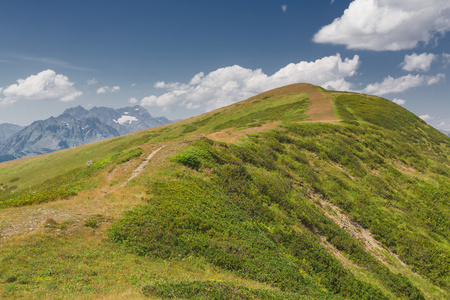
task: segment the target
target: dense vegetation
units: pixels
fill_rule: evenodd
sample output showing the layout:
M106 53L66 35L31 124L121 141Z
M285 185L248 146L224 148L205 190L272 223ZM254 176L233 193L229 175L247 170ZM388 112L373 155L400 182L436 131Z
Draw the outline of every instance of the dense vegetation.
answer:
M140 293L148 297L203 299L397 299L440 299L450 292L450 205L450 139L427 125L419 118L390 101L376 97L320 90L323 94L333 98L334 109L342 121L333 123L303 122L310 100L307 93L280 95L267 93L235 105L176 124L111 141L111 152L88 168L75 168L27 189L14 187L22 181L20 172L0 185L0 205L7 207L38 203L71 196L99 185L101 176L133 158L140 157L146 145L173 142L171 157L153 166L152 173L134 179L124 193L135 194L143 201L109 226L105 254L98 249L87 252L104 261L123 251L135 254L128 262L147 263L146 268L135 266L144 273L142 281L130 277L129 282L140 282ZM384 248L378 253L329 216L339 218L334 207L338 207L352 222L370 231ZM226 130L234 132L276 121L274 129L253 133L237 142L229 143L214 141L201 135ZM151 273L151 264L180 264L188 271L214 268L207 278L166 276L167 270ZM4 270L0 273L8 287L16 286L35 270L14 267L14 272ZM100 231L111 218L98 213L80 222L84 230ZM66 241L52 236L46 244L43 239L31 242L42 248L32 250L51 261L43 252L61 243L74 243L68 236ZM27 253L17 250L0 254L0 263L13 266L13 257L24 261ZM101 278L98 268L83 268L82 285ZM217 280L211 274L228 274L239 281ZM75 273L67 280L60 275L58 285L79 280ZM48 230L58 230L65 225L49 220ZM96 265L82 255L84 265ZM51 272L65 273L63 265ZM396 256L408 265L401 268ZM66 247L60 256L65 257L69 251Z
M443 288L450 290L449 266L450 256L448 240L450 227L448 200L450 195L450 172L444 164L449 159L433 145L449 145L449 140L436 131L423 125L422 121L411 114L380 100L349 95L338 96L335 103L339 112L348 122L337 124L310 123L306 124L284 123L278 129L253 135L237 144L216 143L206 139L199 139L171 159L189 168L180 172L175 166L163 176L148 182L148 205L141 206L128 213L123 220L114 225L110 233L112 240L125 244L139 254L167 258L191 255L198 255L223 268L234 271L245 277L267 282L288 293L308 294L318 290L356 299L369 298L386 298L393 295L399 298L420 299L424 296L407 278L394 272L364 250L364 246L323 214L311 201L314 193L342 208L356 222L367 228L386 246L390 248L419 273ZM361 268L371 273L382 285L378 287L356 277L329 253L320 242L321 236Z

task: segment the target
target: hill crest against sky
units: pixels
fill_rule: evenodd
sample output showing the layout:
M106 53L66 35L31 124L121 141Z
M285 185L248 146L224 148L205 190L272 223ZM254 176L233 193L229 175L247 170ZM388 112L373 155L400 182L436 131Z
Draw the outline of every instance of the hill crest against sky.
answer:
M130 0L126 2L102 0L90 1L47 1L43 4L32 0L5 2L0 19L0 27L9 29L1 33L2 40L9 41L0 47L0 123L6 122L27 125L33 121L60 114L69 107L81 105L87 108L96 106L123 107L130 103L148 106L152 115L163 115L171 119L182 119L242 100L269 89L299 82L309 82L329 89L355 91L382 96L403 106L439 129L450 130L450 117L449 86L445 81L450 75L450 37L450 2L446 0L413 1L409 0L296 1L290 0L279 2L271 0L249 1L220 1L212 5L206 0L191 1L175 0L170 2Z
M76 297L82 295L97 297L114 294L119 295L190 298L202 295L212 299L224 298L300 299L305 296L315 299L367 298L386 299L443 299L449 291L449 208L447 199L450 192L450 140L416 116L388 100L368 95L329 91L307 84L297 84L269 91L238 103L176 123L46 155L0 164L0 222L2 238L0 266L4 297L26 297L30 295ZM92 167L86 168L87 160L93 160ZM314 112L317 102L323 108ZM215 141L209 137L220 132ZM66 290L77 282L76 289Z

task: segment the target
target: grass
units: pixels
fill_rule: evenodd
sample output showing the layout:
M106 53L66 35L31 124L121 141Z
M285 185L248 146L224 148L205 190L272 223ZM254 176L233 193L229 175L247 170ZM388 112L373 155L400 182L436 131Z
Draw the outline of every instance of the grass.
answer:
M18 192L10 189L5 189L0 192L0 207L19 206L34 204L60 199L66 199L75 196L79 191L86 190L96 187L100 180L99 173L110 164L122 164L134 158L139 157L142 153L142 149L138 148L128 150L125 150L112 156L96 162L88 167L78 168L46 181L40 184L27 189L22 190Z
M315 299L310 297L293 294L287 294L279 291L259 289L252 289L242 286L238 286L225 282L208 281L193 281L173 283L167 283L144 286L143 291L144 295L152 295L164 298L176 298L199 299L209 299L213 300L226 299L274 299L272 300L279 299ZM339 299L339 297L331 297L328 299Z
M383 292L374 290L339 266L332 256L325 254L318 240L314 238L314 233L319 232L340 251L344 252L356 264L372 273L387 289L398 297L422 298L421 292L405 277L396 274L369 254L347 234L310 205L304 190L292 188L292 184L303 186L307 183L308 190L314 190L333 202L340 204L342 191L351 190L353 197L364 201L361 205L343 206L346 211L362 224L368 224L372 232L376 234L383 232L385 237L395 233L384 227L370 227L381 215L378 190L394 191L386 186L373 186L386 183L369 174L368 166L350 162L359 159L351 150L352 146L345 143L336 143L334 139L341 139L359 129L351 125L344 125L338 130L335 125L321 124L290 125L284 130L268 132L236 145L221 145L205 139L197 141L172 159L194 170L183 174L159 175L149 183L149 205L138 207L113 226L111 233L112 240L124 244L137 253L165 258L195 254L223 268L256 280L261 280L276 286L286 288L288 292L298 292L295 282L300 282L302 287L308 286L301 275L288 266L292 264L313 278L311 285L333 286L330 291L364 298L363 290L383 298ZM332 164L327 165L307 166L302 161L295 163L298 151L292 152L287 149L305 145L295 140L305 136L305 131L323 136L312 148L323 160L341 164L348 173L374 179L355 182ZM445 265L438 271L440 262L429 256L427 261L436 267L432 273L421 272L431 280L445 288ZM371 157L370 151L364 161L368 164L389 169L389 165L377 156ZM269 267L271 259L278 271L264 272L257 266L260 255ZM400 257L418 268L421 264L413 252ZM398 244L408 245L413 241L405 239L400 232L390 237ZM317 263L323 260L327 264L299 264L299 257L314 257ZM339 145L350 152L346 156L328 157ZM190 153L200 153L194 167L184 159ZM436 246L441 258L448 254L446 243ZM395 219L400 224L410 224L410 211L401 219ZM303 229L301 235L296 234L292 229L294 225ZM426 225L417 220L417 229ZM327 273L332 262L334 272ZM273 273L279 274L280 278L266 275ZM364 211L354 209L364 205ZM339 278L335 278L335 272L341 272ZM298 249L299 245L309 245L305 248ZM370 149L359 149L362 154ZM293 181L294 177L300 177L300 181ZM316 168L321 169L319 173L313 172ZM329 134L332 140L324 138ZM278 257L279 253L284 253L283 257Z
M274 116L268 115L258 115L258 110L271 109L278 109L279 111L277 118L292 120L297 117L299 121L306 117L304 113L308 104L306 99L308 94L301 94L274 98L266 96L265 101L252 103L259 100L246 101L241 107L229 106L210 113L172 124L139 132L133 134L60 151L36 157L25 158L14 161L5 162L0 169L0 182L9 187L13 187L16 192L40 185L45 181L74 170L85 167L87 162L91 160L97 162L128 149L142 147L149 144L182 140L189 137L212 132L215 126L228 127L222 123L228 123L231 127L244 124L243 119L236 121L240 118L244 118L247 113L253 113L252 121L258 119L260 124L274 120ZM279 108L285 105L293 105L294 110L286 113L282 116L283 111ZM14 182L9 181L20 178Z
M336 123L301 123L307 117L310 101L307 93L294 93L274 90L234 105L178 123L35 158L2 164L0 171L1 231L11 224L33 227L29 233L6 238L0 247L0 298L142 298L146 297L163 298L220 299L224 298L263 299L444 299L450 291L449 200L450 192L450 140L407 111L386 100L369 96L321 91L322 97L334 97L334 109L343 121ZM331 206L338 207L355 223L369 230L381 244L384 261L374 257L373 251L325 215L333 213ZM204 137L218 130L238 131L251 128L254 132L234 143L216 142ZM148 168L125 186L121 186L139 162L161 144L167 145L151 160ZM47 195L59 189L68 194L45 198L46 204L38 201L17 202L20 196ZM276 128L262 132L263 124L278 123ZM395 252L409 266L403 266L387 248ZM42 178L33 178L33 173L42 168ZM319 206L318 198L329 204L328 208ZM89 159L95 162L89 169L84 165Z
M230 273L222 271L204 261L190 257L182 259L163 260L157 259L151 260L133 255L101 238L100 231L81 226L69 233L67 229L60 231L54 228L47 228L42 234L31 236L27 238L11 240L0 248L0 263L2 267L0 273L0 298L5 299L19 298L24 299L50 298L71 298L94 299L99 297L112 299L125 298L141 299L148 298L141 292L145 286L172 282L182 280L198 280L202 281L213 280L231 282L253 289L272 289L267 286L237 277Z

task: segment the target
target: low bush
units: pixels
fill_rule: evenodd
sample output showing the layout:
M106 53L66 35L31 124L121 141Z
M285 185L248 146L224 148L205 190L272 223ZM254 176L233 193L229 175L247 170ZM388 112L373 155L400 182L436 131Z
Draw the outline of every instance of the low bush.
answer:
M250 289L246 287L234 285L226 282L204 281L196 281L188 282L185 281L177 283L164 283L144 286L142 292L147 296L153 296L167 298L207 299L215 300L228 299L239 299L247 300L255 299L280 300L287 299L285 300L305 299L305 297L297 294L281 292L276 290ZM329 295L329 299L340 299L340 297Z

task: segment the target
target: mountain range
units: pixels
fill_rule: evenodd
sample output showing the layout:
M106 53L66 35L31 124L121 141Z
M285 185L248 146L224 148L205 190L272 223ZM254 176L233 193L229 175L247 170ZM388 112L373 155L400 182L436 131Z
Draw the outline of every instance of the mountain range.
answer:
M0 163L0 299L7 299L268 299L294 300L307 299L450 299L450 138L404 108L389 100L365 94L331 91L309 84L293 84L264 92L248 99L192 118L44 155ZM119 124L133 119L128 109L113 117L112 123Z
M9 124L0 124L0 162L25 157L39 155L105 139L111 138L141 130L171 123L171 121L164 117L152 117L147 110L139 106L121 108L117 109L104 107L93 107L89 111L80 106L66 110L59 116L33 122L31 125L25 127Z
M21 126L13 124L6 123L2 123L1 125L0 123L0 143L4 141L11 136L23 129L23 126Z

